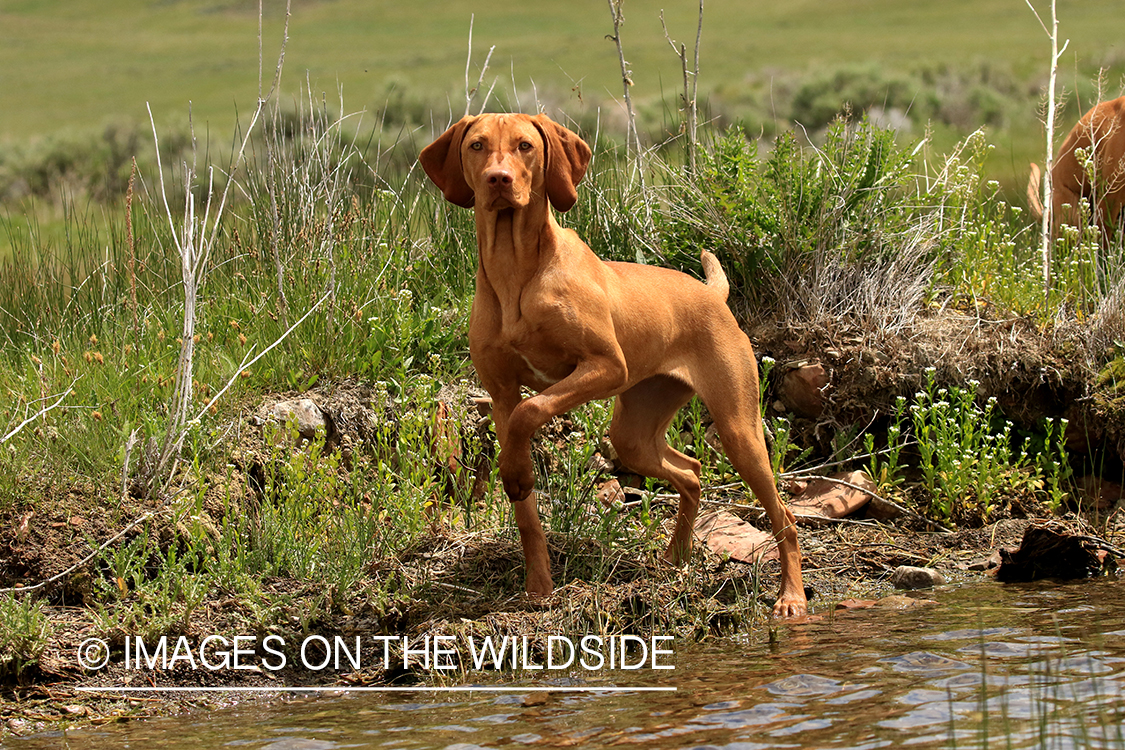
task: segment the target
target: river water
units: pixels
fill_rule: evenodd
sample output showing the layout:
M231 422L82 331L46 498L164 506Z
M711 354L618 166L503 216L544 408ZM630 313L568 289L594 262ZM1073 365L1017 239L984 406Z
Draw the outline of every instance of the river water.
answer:
M1082 748L1125 748L1125 581L1103 580L1069 584L973 584L926 593L937 605L900 610L874 609L832 613L817 621L778 626L775 638L727 638L674 647L673 670L606 671L558 678L488 678L480 686L529 689L501 692L411 693L350 693L307 697L8 741L11 748L133 748L144 750L229 747L256 750L331 750L336 748L439 749L636 746L711 749L935 747ZM675 692L578 692L574 688L613 687L675 688Z

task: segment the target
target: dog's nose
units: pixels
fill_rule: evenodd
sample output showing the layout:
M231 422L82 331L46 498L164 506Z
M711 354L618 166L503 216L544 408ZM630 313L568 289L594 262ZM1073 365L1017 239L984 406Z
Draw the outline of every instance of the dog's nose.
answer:
M491 186L503 186L510 185L513 180L512 176L508 171L500 169L490 170L486 175L486 181Z

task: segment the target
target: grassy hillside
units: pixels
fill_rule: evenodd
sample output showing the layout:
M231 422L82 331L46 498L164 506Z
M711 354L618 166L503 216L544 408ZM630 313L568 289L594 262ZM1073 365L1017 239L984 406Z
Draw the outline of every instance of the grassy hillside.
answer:
M228 133L236 109L249 110L257 91L257 4L249 0L189 0L137 3L119 0L58 2L24 0L2 4L0 15L0 140L21 140L64 129L100 128L106 121L144 122L149 101L158 120L182 119L190 103L197 125L208 123L213 133ZM597 101L619 96L620 82L608 8L603 0L579 0L565 4L480 2L338 0L294 3L286 63L286 90L292 94L307 79L333 101L342 87L350 108L377 108L387 101L389 87L462 111L469 19L474 15L474 63L481 63L490 46L495 45L487 82L497 77L497 92L507 99L514 85L526 102L534 85L539 92ZM893 0L802 0L780 3L757 0L711 0L706 4L701 85L730 97L749 81L768 81L784 72L806 73L855 62L873 62L891 71L983 64L1025 79L1044 67L1046 40L1031 11L1019 0L951 0L940 3L904 3ZM661 6L673 35L682 42L694 39L696 3L631 0L625 6L624 44L634 72L635 96L650 99L679 88L678 64L660 30ZM1070 87L1101 65L1119 66L1125 54L1118 27L1119 4L1107 0L1060 3L1061 32L1071 40L1062 81ZM283 2L267 0L265 32L267 68L271 65L281 32Z

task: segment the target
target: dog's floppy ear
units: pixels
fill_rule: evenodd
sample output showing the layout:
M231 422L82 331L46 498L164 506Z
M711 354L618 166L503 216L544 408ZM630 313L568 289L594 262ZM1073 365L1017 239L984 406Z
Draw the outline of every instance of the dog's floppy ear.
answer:
M591 149L578 135L549 119L546 115L540 114L530 119L543 137L546 148L546 187L548 198L555 209L565 213L577 202L576 188L586 172L591 156Z
M441 189L446 200L464 208L472 208L475 201L475 194L464 178L460 150L465 133L477 118L466 116L452 126L438 138L420 152L419 161L429 178Z

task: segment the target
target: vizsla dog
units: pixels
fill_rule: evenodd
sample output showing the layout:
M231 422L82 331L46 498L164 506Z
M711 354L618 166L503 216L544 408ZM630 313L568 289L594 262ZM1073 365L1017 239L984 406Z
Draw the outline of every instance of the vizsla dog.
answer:
M669 447L664 436L676 412L697 392L710 411L730 460L766 509L781 552L781 590L773 614L783 617L802 616L807 610L794 517L779 497L770 466L760 417L757 366L750 344L726 304L728 282L715 256L702 253L707 284L671 269L600 260L575 232L559 227L550 207L567 212L577 201L576 187L584 175L591 156L590 147L575 134L542 115L505 114L463 118L419 154L422 167L451 203L475 210L479 257L469 334L471 360L492 399L503 487L513 504L526 562L526 591L544 597L553 591L547 548L536 505L530 440L536 431L554 417L591 400L617 397L608 435L622 462L636 472L669 481L680 493L676 525L664 558L678 565L689 558L701 491L699 462ZM537 395L521 398L521 385L537 391Z
M1052 210L1052 229L1064 224L1079 226L1083 202L1090 209L1092 219L1102 230L1102 237L1108 240L1113 229L1118 226L1125 201L1125 96L1099 105L1089 110L1072 129L1060 148L1051 173L1053 191ZM1028 185L1028 198L1031 212L1037 221L1042 219L1043 207L1040 195L1041 169L1033 162ZM1077 148L1085 150L1093 165L1093 177L1085 170L1076 153Z

